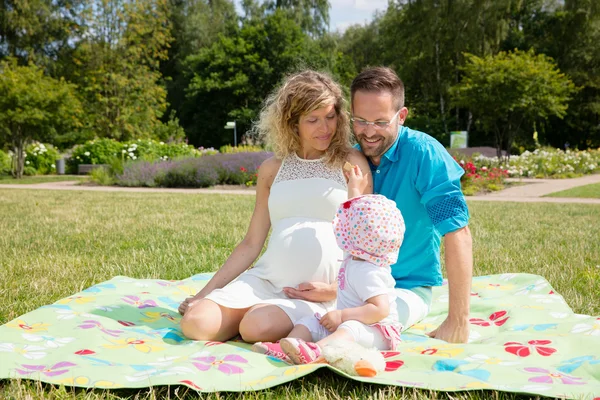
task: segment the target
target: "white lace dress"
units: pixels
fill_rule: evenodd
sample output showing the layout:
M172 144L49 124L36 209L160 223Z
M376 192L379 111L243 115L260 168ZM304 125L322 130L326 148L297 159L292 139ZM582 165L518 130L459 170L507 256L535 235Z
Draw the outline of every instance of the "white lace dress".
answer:
M331 283L335 282L343 254L336 244L332 224L332 220L339 205L347 199L347 185L341 168L332 169L321 160L303 160L294 154L284 159L272 185L268 202L272 230L266 251L254 266L222 289L213 290L206 298L228 308L247 308L259 304L273 304L284 310L293 323L306 316L318 313L322 315L334 307L334 302L318 303L289 299L282 290L285 287L294 287L303 282L317 281Z

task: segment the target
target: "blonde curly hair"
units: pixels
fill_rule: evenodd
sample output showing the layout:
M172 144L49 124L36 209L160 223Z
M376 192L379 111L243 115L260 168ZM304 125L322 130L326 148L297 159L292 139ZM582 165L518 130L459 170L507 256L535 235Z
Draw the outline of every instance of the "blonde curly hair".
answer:
M310 70L306 70L287 77L277 89L273 91L266 100L255 128L263 140L270 144L277 158L282 159L291 154L299 152L301 148L300 138L297 132L297 126L301 116L323 107L333 105L337 116L337 127L330 144L324 155L324 159L327 164L334 167L341 166L345 161L350 149L350 130L347 104L340 86L327 74Z

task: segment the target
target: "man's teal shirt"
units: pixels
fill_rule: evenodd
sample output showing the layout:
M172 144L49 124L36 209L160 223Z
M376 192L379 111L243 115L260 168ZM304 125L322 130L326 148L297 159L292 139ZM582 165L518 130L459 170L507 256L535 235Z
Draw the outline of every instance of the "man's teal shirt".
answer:
M401 212L405 222L406 230L397 263L392 266L392 274L396 280L396 287L408 289L420 286L438 286L442 284L442 277L440 259L440 242L443 235L468 225L469 213L461 188L460 179L464 171L437 140L424 133L401 126L399 130L398 138L382 157L379 167L370 163L374 186L374 193L381 194L394 201Z

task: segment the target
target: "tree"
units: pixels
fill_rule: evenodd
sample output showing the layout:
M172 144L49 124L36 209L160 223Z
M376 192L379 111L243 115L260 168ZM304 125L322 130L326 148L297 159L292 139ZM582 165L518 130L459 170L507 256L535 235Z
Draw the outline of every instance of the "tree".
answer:
M542 54L536 55L533 51L523 52L518 50L513 52L501 52L494 56L479 57L466 53L467 64L461 69L464 74L462 81L450 90L456 105L470 109L486 131L494 131L498 158L504 146L509 155L513 141L523 123L534 123L538 120L544 120L552 116L563 118L566 113L568 101L575 92L575 86L566 76L557 69L552 59Z
M237 33L227 36L222 34L210 48L204 49L186 59L187 69L191 71L190 84L186 90L186 98L180 117L192 144L206 146L219 146L232 143L230 131L225 131L223 127L227 121L236 120L239 133L250 127L252 122L257 116L263 101L285 74L304 67L320 68L326 63L327 59L308 36L282 11L278 10L272 13L267 13L260 19L256 17L246 20Z
M288 15L288 17L297 23L303 31L312 37L319 37L324 35L329 29L329 13L330 5L329 0L267 0L265 3L267 9L285 11Z
M162 83L159 68L159 62L167 57L167 49L171 39L167 4L167 0L131 0L96 0L91 3L86 23L88 28L85 37L80 42L73 56L73 63L78 66L73 78L83 92L88 123L95 136L126 140L143 137L151 137L161 123L160 119L166 110L166 91Z
M22 177L24 165L24 151L26 146L34 140L39 141L51 141L56 136L64 132L68 132L81 126L79 118L81 111L81 105L75 94L75 86L66 82L62 79L58 80L44 75L43 70L32 64L25 66L18 66L15 58L0 62L0 135L6 136L6 141L11 144L14 153L13 164L13 173L17 179Z
M220 34L228 35L237 31L239 18L236 13L234 3L229 0L170 0L169 15L173 40L168 50L168 58L162 61L160 70L165 80L167 91L167 99L170 110L180 115L185 97L185 90L189 84L190 75L185 70L185 59L192 54L197 54L200 50L210 47L218 38Z
M39 64L52 62L63 47L69 47L69 41L81 34L81 21L80 14L85 0L63 0L59 1L47 0L0 0L0 59L7 57L18 58L22 61L34 61Z

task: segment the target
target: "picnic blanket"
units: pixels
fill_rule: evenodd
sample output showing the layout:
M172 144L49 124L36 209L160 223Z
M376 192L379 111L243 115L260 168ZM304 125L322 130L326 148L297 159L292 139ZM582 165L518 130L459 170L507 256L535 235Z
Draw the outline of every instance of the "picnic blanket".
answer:
M185 339L179 328L178 303L205 284L212 274L200 274L181 281L141 280L120 276L28 313L0 327L0 379L30 379L68 386L106 388L138 388L159 385L185 385L202 392L259 390L281 384L331 366L321 365L292 366L273 358L251 352L249 345L239 342L196 342ZM425 334L444 321L448 300L447 285L434 289L432 312L427 318L404 333L397 351L384 352L387 364L386 371L373 378L345 377L365 382L448 391L486 389L556 397L594 399L600 397L600 318L574 314L559 294L541 276L526 274L504 274L474 277L471 298L471 334L468 344L451 344L428 338Z

